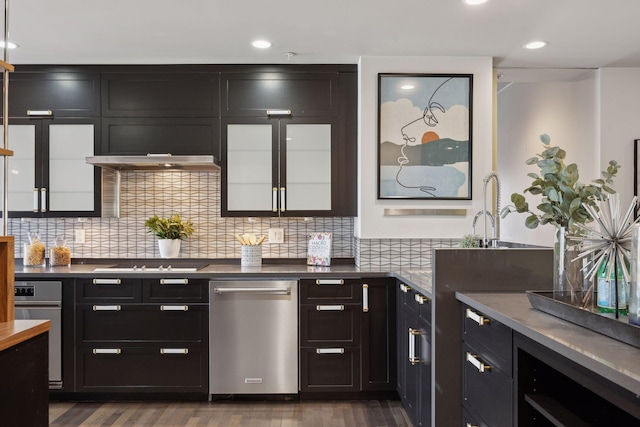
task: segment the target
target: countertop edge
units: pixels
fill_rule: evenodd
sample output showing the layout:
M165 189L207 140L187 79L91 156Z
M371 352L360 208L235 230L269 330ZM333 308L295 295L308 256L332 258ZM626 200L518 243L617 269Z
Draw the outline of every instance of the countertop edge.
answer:
M50 320L15 320L13 321L0 323L0 352L28 340L36 336L49 331L50 327Z
M623 349L636 354L640 357L640 350L634 347L572 323L541 312L531 307L524 292L484 292L480 293L466 292L456 292L456 299L478 310L549 349L577 363L585 368L635 394L640 396L640 368L633 372L616 368L610 358L614 348ZM556 336L551 336L506 314L501 308L495 308L477 300L499 296L512 295L525 300L530 310L526 314L533 322L540 321L545 324L556 326ZM572 344L571 339L576 336L586 337L598 341L598 348L605 348L610 349L603 351L584 349Z

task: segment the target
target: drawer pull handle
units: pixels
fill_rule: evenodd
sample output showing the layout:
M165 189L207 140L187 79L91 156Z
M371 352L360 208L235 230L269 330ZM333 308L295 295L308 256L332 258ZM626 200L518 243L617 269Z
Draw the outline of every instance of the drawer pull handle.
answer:
M121 349L119 348L95 348L92 350L93 354L121 354Z
M419 294L415 294L415 300L417 303L422 305L423 304L427 301L428 301L428 298L424 296Z
M190 306L184 305L161 305L160 308L161 311L188 311L189 307Z
M93 305L93 311L121 311L121 306L119 305Z
M400 284L400 290L405 293L411 291L411 287L408 287L410 286L404 284Z
M317 311L344 311L344 305L317 305L316 308Z
M466 354L466 360L472 364L473 366L477 368L479 372L483 373L491 369L491 366L484 363L477 358L477 355L474 355L468 352Z
M92 283L96 285L120 285L121 283L121 279L93 279Z
M161 348L160 351L161 354L188 354L188 348Z
M344 354L344 348L317 348L316 351L317 354Z
M408 358L409 362L413 365L420 363L420 358L416 356L416 344L417 338L421 333L419 329L408 328Z
M368 284L363 284L362 286L362 290L363 294L362 297L363 301L362 305L363 305L362 311L364 312L368 312L369 310L369 300L368 295L369 297L369 288Z
M40 203L41 201L40 208L40 212L47 212L46 204L47 198L47 189L45 188L40 188Z
M468 422L466 423L466 427L479 427L478 425L472 424Z
M341 279L318 279L320 280L316 280L316 285L343 285L345 280Z
M466 315L465 313L466 318L470 319L476 322L480 326L482 326L490 323L490 319L486 318L483 316L468 308L466 310Z
M160 283L161 285L165 285L184 284L185 285L189 283L188 279L184 278L185 279L160 279Z

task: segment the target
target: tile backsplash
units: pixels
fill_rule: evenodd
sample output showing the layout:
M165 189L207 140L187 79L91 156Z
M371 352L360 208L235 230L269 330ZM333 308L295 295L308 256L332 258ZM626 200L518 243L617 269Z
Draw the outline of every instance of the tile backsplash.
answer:
M354 222L352 217L302 218L229 218L220 216L221 195L219 174L208 172L122 172L121 181L120 218L92 218L10 219L8 234L16 236L15 256L22 259L24 243L29 231L38 231L45 244L50 247L58 235L65 238L74 258L159 258L156 238L145 230L144 221L154 214L165 217L175 213L193 222L196 232L182 243L180 254L181 258L240 259L241 246L234 238L235 233L268 234L268 228L283 228L285 232L285 244L263 244L263 258L306 258L309 232L328 231L333 233L332 258L355 258L356 265L363 269L384 270L403 268L423 269L431 267L432 248L441 247L457 247L459 239L354 239ZM85 243L75 243L75 231L82 229L85 233Z
M220 216L221 195L219 174L208 172L172 172L151 173L145 172L122 172L121 179L120 218L92 218L10 219L8 233L16 236L16 257L23 257L23 244L29 231L38 231L48 248L58 236L64 236L74 258L152 258L159 257L156 238L145 230L144 221L154 214L163 217L176 213L193 222L196 232L182 243L180 257L186 258L231 259L240 257L241 246L234 238L235 233L268 234L268 228L283 228L285 232L285 244L263 244L263 258L306 258L308 234L317 231L333 231L332 256L336 258L353 258L353 218L334 217L316 218L306 221L302 218L224 218ZM85 243L75 243L75 230L85 230Z

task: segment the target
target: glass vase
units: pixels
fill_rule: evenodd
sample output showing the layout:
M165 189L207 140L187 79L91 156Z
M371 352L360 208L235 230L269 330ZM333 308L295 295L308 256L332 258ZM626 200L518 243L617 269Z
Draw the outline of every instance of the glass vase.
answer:
M593 293L593 281L588 279L586 266L589 261L587 258L579 258L582 249L580 242L571 238L576 236L577 231L573 229L568 229L564 227L558 227L554 247L554 278L553 289L555 298L569 304L591 310L594 306Z

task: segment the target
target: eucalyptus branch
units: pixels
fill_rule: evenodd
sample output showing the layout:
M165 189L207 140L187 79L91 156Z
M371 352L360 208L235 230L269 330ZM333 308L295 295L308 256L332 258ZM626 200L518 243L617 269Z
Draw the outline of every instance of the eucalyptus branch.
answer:
M565 164L566 151L559 147L550 145L550 137L544 133L540 138L546 149L541 153L527 160L526 165L537 165L541 172L526 174L534 181L522 192L534 195L542 195L541 203L536 206L539 212L532 211L524 195L519 193L512 193L511 198L512 205L505 206L501 212L501 217L505 218L509 213L515 212L528 214L525 220L525 227L535 229L540 225L549 224L570 229L576 224L584 224L593 220L593 216L586 207L591 207L596 213L598 209L597 201L605 200L608 194L615 194L612 186L613 180L621 166L614 160L610 160L606 171L601 171L601 178L593 181L593 184L583 184L578 181L579 177L578 167L575 163Z

